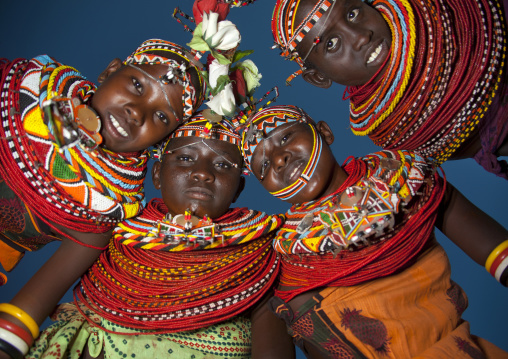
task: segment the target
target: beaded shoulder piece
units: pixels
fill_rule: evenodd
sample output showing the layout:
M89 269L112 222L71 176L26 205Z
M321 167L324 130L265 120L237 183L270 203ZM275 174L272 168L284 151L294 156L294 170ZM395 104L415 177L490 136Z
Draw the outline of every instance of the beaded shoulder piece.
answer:
M95 85L84 78L77 70L59 63L45 55L29 60L18 60L3 66L1 87L2 113L2 163L6 163L9 170L1 174L7 179L15 173L14 190L27 203L32 205L35 212L46 218L81 231L103 232L121 220L134 216L142 209L144 201L143 183L148 158L146 154L135 154L124 156L99 148L93 150L79 146L60 148L55 136L56 129L42 113L41 106L50 94L70 98L78 98L86 105L95 91Z
M419 152L423 157L434 159L438 165L447 160L477 127L492 103L500 85L506 77L506 28L503 5L499 0L450 0L446 1L432 0L368 0L383 16L392 30L392 48L386 71L377 84L352 90L350 106L350 126L356 135L368 135L375 144L385 149L405 149Z
M286 222L278 232L273 244L277 252L284 254L337 253L344 249L354 250L379 241L393 228L396 214L416 196L427 175L432 169L420 155L406 151L380 151L357 160L365 163L365 172L350 186L319 200L294 206L286 213Z
M153 199L140 216L120 223L113 233L114 238L124 245L147 250L164 251L185 251L211 249L240 244L254 240L275 230L282 224L283 215L272 215L245 208L238 208L232 209L224 216L214 222L208 218L204 218L194 223L190 226L180 221L180 215L173 218L166 214L167 208L160 199Z

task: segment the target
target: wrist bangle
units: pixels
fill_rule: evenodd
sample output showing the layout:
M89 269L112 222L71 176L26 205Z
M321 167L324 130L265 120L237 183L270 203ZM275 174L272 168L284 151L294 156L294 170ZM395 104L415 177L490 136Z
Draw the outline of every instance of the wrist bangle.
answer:
M0 303L0 312L4 312L16 318L20 321L30 330L31 334L34 339L39 335L39 328L37 324L33 318L20 308L9 303Z
M11 358L16 359L23 359L23 353L22 353L12 345L4 340L0 339L0 350L1 350L8 354Z
M508 239L498 245L490 254L486 260L485 267L489 273L493 276L502 284L506 286L507 285L508 271Z
M0 319L0 328L3 328L13 333L21 338L29 347L32 346L34 339L31 334L31 333L27 331L19 326L5 319L1 318Z
M11 332L5 329L1 328L0 329L0 340L2 340L8 343L17 349L23 356L28 353L29 348L27 344L18 336Z

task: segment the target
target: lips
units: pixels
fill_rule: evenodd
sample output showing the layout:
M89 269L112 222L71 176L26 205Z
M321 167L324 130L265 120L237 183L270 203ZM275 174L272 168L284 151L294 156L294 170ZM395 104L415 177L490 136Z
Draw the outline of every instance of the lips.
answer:
M288 185L293 183L298 179L305 168L306 162L303 160L298 160L294 161L286 167L286 169L284 173L285 181Z
M214 193L210 190L206 188L200 187L193 187L186 190L185 191L185 195L190 198L200 200L208 200L213 198L214 197Z

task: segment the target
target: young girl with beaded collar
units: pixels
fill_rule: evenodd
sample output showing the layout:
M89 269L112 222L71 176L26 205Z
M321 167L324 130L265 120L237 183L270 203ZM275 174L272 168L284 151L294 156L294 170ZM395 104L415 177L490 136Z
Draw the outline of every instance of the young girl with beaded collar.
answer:
M348 158L342 166L337 163L329 147L334 136L325 122L316 123L300 108L292 106L274 106L259 112L250 120L243 133L242 149L246 165L271 194L293 205L285 214L286 220L274 239L274 249L281 254L280 284L270 305L275 313L285 321L296 343L312 358L377 357L403 358L414 357L439 358L508 357L507 353L482 339L470 335L468 323L460 318L467 305L467 298L461 288L450 279L450 268L446 254L436 241L433 233L434 225L480 264L485 264L488 270L504 285L508 285L508 231L472 204L448 183L417 152L384 150L361 158Z
M63 241L56 252L9 303L0 304L0 327L2 335L7 335L14 326L28 324L29 333L28 338L37 336L38 328L66 291L95 260L108 242L114 227L120 221L138 214L144 205L144 189L143 185L148 157L147 148L160 142L179 125L188 120L202 102L205 88L198 64L189 50L165 40L153 39L143 42L124 62L115 58L99 77L99 87L88 81L73 68L63 65L46 55L27 60L2 61L0 85L2 109L2 125L0 129L0 198L1 213L0 261L6 270L12 270L27 250L36 250L54 239ZM14 329L24 337L24 332Z
M282 51L281 55L298 63L301 68L289 80L300 73L307 82L319 87L328 88L334 82L348 86L344 98L350 98L350 126L356 135L367 135L377 145L385 149L402 149L418 151L424 156L440 164L449 159L473 158L488 171L508 180L508 167L505 161L498 161L497 157L508 155L508 137L506 21L502 2L498 0L409 1L405 0L278 0L273 14L272 29L275 41Z
M161 190L162 199L152 199L139 216L122 222L115 230L108 248L85 274L75 289L75 303L62 305L54 315L58 321L42 333L26 358L36 358L40 355L77 358L83 353L85 357L121 358L125 357L184 358L251 357L251 315L253 336L261 345L252 349L252 356L263 358L269 349L276 350L274 358L293 357L294 350L282 324L266 327L273 315L266 310L253 310L271 290L278 274L279 258L271 248L273 236L284 218L245 208L229 208L243 189L242 164L239 135L231 131L231 125L224 121L212 124L199 113L188 123L177 129L159 149L158 161L152 169L154 187ZM289 356L280 351L281 345L289 350Z
M99 87L88 81L76 69L64 65L45 55L29 60L2 61L1 74L2 120L0 150L3 165L0 170L2 203L0 254L0 262L7 271L12 270L27 250L32 251L61 236L92 248L102 247L102 243L89 243L85 233L106 233L106 240L115 223L140 213L144 199L143 182L148 157L146 149L162 140L180 124L186 121L202 103L204 87L198 68L189 51L178 45L158 39L144 41L124 62L115 58L99 77Z

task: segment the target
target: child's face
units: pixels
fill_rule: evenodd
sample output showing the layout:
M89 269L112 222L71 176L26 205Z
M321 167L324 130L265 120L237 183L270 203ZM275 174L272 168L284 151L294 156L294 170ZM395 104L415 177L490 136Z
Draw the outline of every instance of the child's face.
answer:
M156 81L137 69L129 66L123 66L108 75L98 88L92 99L91 105L101 118L102 123L101 132L105 147L114 152L129 152L142 151L159 142L172 132L179 124L163 93L160 84ZM182 100L183 87L179 85L169 84L163 86L171 105L181 120L183 111ZM158 65L135 65L157 79L168 71L168 66L156 64Z
M201 217L208 214L212 219L222 216L236 199L243 188L244 179L241 175L242 171L242 158L238 147L230 143L219 140L204 140L206 145L201 142L201 137L190 137L172 138L166 149L174 152L165 154L162 162L155 162L153 170L154 187L161 190L163 200L172 215L183 214L186 209L190 209L194 215ZM236 168L231 164L237 164ZM213 150L206 146L210 146Z
M334 7L325 13L297 47L298 52L303 59L307 54L316 36L323 30L320 41L309 54L306 61L311 63L310 69L304 72L303 76L306 81L320 87L329 87L331 83L329 81L323 86L320 78L311 78L309 74L319 73L327 79L346 86L356 86L365 84L374 76L389 55L392 38L390 28L380 13L374 8L360 0L336 0ZM296 15L296 23L299 24L315 5L316 0L302 0ZM329 18L325 21L330 11Z
M257 145L251 159L251 169L264 188L270 192L275 192L285 188L297 181L304 170L312 154L314 143L314 136L308 124L289 122L270 132L266 139ZM330 186L336 170L336 161L328 145L326 138L322 151L314 172L306 186L299 192L286 201L293 204L310 201L321 197L331 191Z

